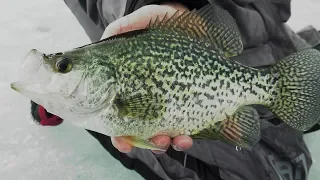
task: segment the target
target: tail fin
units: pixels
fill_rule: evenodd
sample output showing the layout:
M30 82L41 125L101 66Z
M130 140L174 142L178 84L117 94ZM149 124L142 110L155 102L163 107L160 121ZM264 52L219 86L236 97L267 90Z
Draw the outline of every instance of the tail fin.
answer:
M307 49L295 53L288 56L271 68L273 75L279 75L278 79L277 90L274 102L269 108L273 113L290 126L298 130L304 131L309 129L317 123L319 122L320 118L320 51L313 49Z

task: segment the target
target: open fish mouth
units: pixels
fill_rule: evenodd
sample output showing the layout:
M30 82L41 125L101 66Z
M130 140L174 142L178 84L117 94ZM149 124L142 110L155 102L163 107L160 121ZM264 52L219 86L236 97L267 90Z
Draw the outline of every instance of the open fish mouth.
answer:
M53 113L61 111L62 108L65 108L59 102L63 102L63 98L62 100L58 93L49 92L43 87L41 83L33 81L17 81L10 84L12 89L36 103L45 107L48 112ZM55 105L57 101L59 105L61 106L59 106Z
M48 93L45 87L47 83L51 78L52 74L45 63L45 54L40 52L33 48L26 56L20 64L18 68L18 80L10 84L11 88L15 91L23 95L33 101L39 104L44 104L48 99ZM52 93L50 98L54 98L53 97Z

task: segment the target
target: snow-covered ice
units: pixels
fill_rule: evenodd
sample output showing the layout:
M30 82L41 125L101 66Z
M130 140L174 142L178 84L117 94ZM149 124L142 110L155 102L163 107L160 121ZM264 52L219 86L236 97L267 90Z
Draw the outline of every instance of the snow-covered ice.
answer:
M51 0L31 0L27 1L17 0L5 0L0 7L0 74L0 119L1 123L0 130L0 180L39 179L96 179L128 179L132 180L141 179L140 175L126 169L106 151L102 148L100 144L84 130L71 125L66 122L56 127L42 127L35 125L30 116L30 104L28 100L19 94L11 90L9 83L17 79L17 66L31 48L36 48L40 51L47 52L55 52L71 48L88 43L89 40L80 26L63 1ZM318 18L320 14L320 0L292 0L292 17L288 23L292 26L294 30L299 30L305 26L310 24L320 29L320 22ZM319 159L320 145L316 142L319 132L305 136L314 160L309 179L315 180L320 176Z
M59 126L55 127L42 127L35 125L30 116L30 104L28 100L10 89L10 82L16 80L17 66L31 48L37 48L41 51L48 52L52 52L75 47L90 42L83 30L62 0L32 0L28 1L14 0L7 0L0 7L0 66L1 70L0 83L0 96L1 102L0 109L0 120L2 125L0 127L0 180L38 180L43 179L48 180L81 179L85 180L92 179L96 180L103 179L117 180L140 179L142 178L133 171L127 170L105 150L102 147L95 139L84 130L71 125L65 122Z

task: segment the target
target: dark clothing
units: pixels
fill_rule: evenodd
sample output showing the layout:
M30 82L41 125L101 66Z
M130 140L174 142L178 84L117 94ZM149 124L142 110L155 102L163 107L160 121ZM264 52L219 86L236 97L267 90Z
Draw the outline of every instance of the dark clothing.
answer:
M140 174L144 178L148 180L159 180L163 179L156 174L148 166L138 159L128 157L126 154L120 152L115 148L113 146L111 142L111 138L102 134L93 131L87 130L88 132L98 140L105 149L107 149L112 156L120 161L125 167L129 169L134 170ZM187 161L185 163L185 153L177 151L175 151L171 146L166 153L169 156L177 161L182 164L186 163L186 168L192 169L196 172L200 179L221 180L219 176L219 169L215 166L211 166L193 157L186 158Z
M202 179L245 180L278 180L282 179L289 180L305 180L312 162L310 154L303 140L303 133L293 129L279 120L263 106L255 106L261 117L261 140L252 151L243 150L237 151L235 147L218 141L208 140L194 140L193 147L185 152L176 152L171 149L163 155L156 155L148 150L134 148L132 152L125 154L118 152L111 144L109 137L89 131L113 156L121 161L125 167L135 170L147 179L191 179L195 180ZM233 59L246 65L258 68L268 66L280 60L286 56L298 50L298 46L292 40L298 36L290 36L287 28L284 24L290 16L290 0L215 0L219 5L229 11L236 20L240 30L244 47L244 52ZM160 2L153 0L65 0L66 3L93 42L99 40L105 28L113 21L136 10L145 5ZM214 2L203 0L191 1L178 0L192 9L199 8L208 3Z

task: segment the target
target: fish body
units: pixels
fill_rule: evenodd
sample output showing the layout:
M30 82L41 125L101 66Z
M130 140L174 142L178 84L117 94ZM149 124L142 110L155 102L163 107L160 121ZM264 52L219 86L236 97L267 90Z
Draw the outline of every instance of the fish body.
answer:
M109 114L108 121L109 133L115 136L127 134L134 134L140 137L149 137L161 133L168 133L174 136L181 133L191 135L213 123L226 119L226 115L231 115L241 106L249 104L271 104L275 86L272 82L277 79L264 71L259 71L245 67L235 62L229 61L221 50L213 48L208 45L175 33L159 31L149 31L128 39L119 40L119 46L115 50L122 55L108 58L112 60L115 71L115 87L117 94L114 100L113 107L102 112L102 116Z
M146 29L121 34L110 38L61 53L46 55L33 50L29 55L24 65L25 79L12 84L12 88L36 102L44 106L47 110L76 125L111 136L124 136L134 145L142 148L157 149L147 140L157 135L164 134L174 137L181 134L189 135L194 138L214 139L221 140L242 147L252 147L260 138L260 130L259 117L255 109L249 105L256 104L264 105L293 128L300 130L307 130L319 121L320 101L319 79L320 63L320 53L315 50L306 50L292 54L270 68L260 70L248 67L230 59L242 52L242 42L234 20L225 10L213 5L208 5L198 11L188 12L151 23Z

